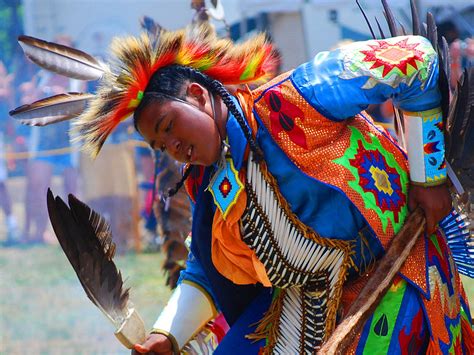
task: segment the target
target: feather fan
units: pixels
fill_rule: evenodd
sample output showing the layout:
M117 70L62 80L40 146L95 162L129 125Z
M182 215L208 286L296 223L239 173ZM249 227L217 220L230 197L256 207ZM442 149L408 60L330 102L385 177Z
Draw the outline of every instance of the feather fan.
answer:
M460 273L467 276L474 278L474 231L467 216L459 213L454 208L450 214L440 221L439 226L443 231L450 249L453 254L453 258Z
M47 203L49 215L54 231L60 244L88 297L104 314L115 326L117 338L130 349L135 343L142 342L145 337L145 331L143 322L129 300L129 290L123 287L122 275L112 260L115 252L115 245L112 241L112 237L109 224L99 214L70 194L68 200L69 206L59 197L54 197L52 192L48 188Z
M46 41L32 37L21 35L18 40L26 56L36 64L48 70L71 78L83 80L97 80L101 78L106 70L106 66L90 55L79 50L63 45Z
M30 104L23 105L9 112L9 114L23 124L33 126L45 126L51 124L56 123L76 117L82 113L86 108L87 102L95 97L93 94L83 93L77 93L71 92L53 96L39 100Z

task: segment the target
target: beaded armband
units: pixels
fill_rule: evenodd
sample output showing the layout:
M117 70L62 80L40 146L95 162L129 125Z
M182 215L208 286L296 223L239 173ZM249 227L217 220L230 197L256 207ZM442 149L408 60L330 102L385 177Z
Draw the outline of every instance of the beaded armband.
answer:
M446 170L442 112L440 108L419 112L404 112L405 122L405 137L410 169L410 178L412 183L425 186L434 186L439 185L445 182L447 177Z
M189 281L185 280L177 286L170 299L153 326L152 333L163 334L167 336L171 341L173 345L173 352L180 352L193 336L197 333L213 318L217 315L217 311L208 293L198 285Z

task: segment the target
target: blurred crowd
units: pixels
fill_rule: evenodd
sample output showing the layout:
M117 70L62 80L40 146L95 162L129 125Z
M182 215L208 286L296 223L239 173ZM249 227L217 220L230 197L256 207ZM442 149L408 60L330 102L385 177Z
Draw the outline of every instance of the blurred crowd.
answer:
M66 191L76 192L77 184L77 164L76 153L71 149L67 132L69 122L42 128L22 127L9 117L8 112L17 106L31 103L41 98L64 92L82 90L74 82L58 75L53 75L44 71L35 71L34 66L26 61L22 67L13 73L7 73L5 65L0 62L0 85L2 89L0 94L1 136L0 142L2 155L0 162L0 183L2 207L7 221L7 233L4 245L13 245L19 243L42 243L47 224L46 210L44 204L44 191L50 185L54 173L62 176ZM5 185L7 177L26 176L26 181L24 205L24 220L21 224L23 228L19 229L18 218L12 213L12 199L8 190ZM64 37L57 40L66 44L68 40Z
M96 83L86 83L71 79L42 70L22 57L22 63L15 65L19 70L9 72L3 62L0 60L0 202L1 208L0 219L5 221L4 235L0 239L3 246L31 245L46 243L45 234L49 225L45 200L46 190L53 185L53 177L62 184L62 190L58 192L65 195L69 193L81 196L81 188L80 153L78 147L71 145L68 133L70 122L66 121L45 127L31 127L21 125L9 116L9 111L21 105L26 105L43 98L67 92L76 92L93 91ZM147 244L152 244L155 248L161 244L161 239L157 237L157 219L155 212L152 208L154 200L159 198L158 191L152 197L152 189L156 168L163 188L169 188L171 177L179 168L162 157L158 157L159 164L155 163L153 152L146 147L136 147L136 170L140 177L140 207ZM118 143L131 139L139 139L130 123L117 130L109 140L109 143ZM21 213L14 215L13 202L18 200L18 185L24 190L19 195L23 195ZM53 41L69 46L74 45L68 36L57 36ZM7 184L8 180L22 180L22 184ZM107 206L102 206L99 200L98 207L107 210ZM164 217L168 208L163 205ZM112 196L109 204L115 204ZM118 220L122 217L112 216Z

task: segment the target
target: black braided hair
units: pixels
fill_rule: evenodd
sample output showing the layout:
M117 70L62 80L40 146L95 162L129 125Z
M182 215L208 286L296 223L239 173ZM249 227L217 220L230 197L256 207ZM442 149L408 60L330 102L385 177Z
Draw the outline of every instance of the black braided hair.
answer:
M174 188L172 188L168 189L167 196L167 197L171 197L175 195L183 185L185 181L188 177L192 171L194 167L194 165L189 165L189 167L185 170L181 179L176 184Z
M224 103L237 120L249 144L250 148L253 153L253 159L258 162L263 159L263 153L253 137L250 129L247 125L243 116L237 108L232 99L230 94L224 86L223 84L216 80L210 78L204 74L199 72L201 74L205 76L209 81L209 87L212 93L215 93L219 95Z
M230 94L222 83L193 68L179 65L172 65L163 68L154 73L149 83L144 92L143 98L140 104L135 111L133 117L135 128L137 128L137 124L140 114L145 107L152 102L163 102L172 98L176 98L184 101L186 97L185 84L191 82L196 82L208 89L210 93L220 96L225 105L237 120L249 144L250 148L253 153L253 159L257 162L263 160L263 153L253 137L250 129L247 125L245 119L236 106L233 101ZM193 166L191 165L183 175L182 179L176 184L175 188L169 190L169 196L173 196L180 189L191 172Z

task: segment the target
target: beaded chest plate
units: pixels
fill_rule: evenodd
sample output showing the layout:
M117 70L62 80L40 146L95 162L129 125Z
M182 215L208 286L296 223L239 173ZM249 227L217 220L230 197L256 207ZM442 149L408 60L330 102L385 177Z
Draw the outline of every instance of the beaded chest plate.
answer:
M266 317L279 317L271 322L272 326L278 326L277 331L273 330L268 333L276 335L272 340L270 335L268 350L275 353L301 353L314 352L334 329L336 315L349 261L350 248L347 242L322 238L301 222L291 211L286 201L278 190L276 182L263 166L256 163L249 157L247 168L246 190L247 194L247 207L242 219L242 233L244 242L252 248L265 267L268 276L273 285L281 289L275 301L279 303L278 312L271 308Z

